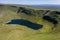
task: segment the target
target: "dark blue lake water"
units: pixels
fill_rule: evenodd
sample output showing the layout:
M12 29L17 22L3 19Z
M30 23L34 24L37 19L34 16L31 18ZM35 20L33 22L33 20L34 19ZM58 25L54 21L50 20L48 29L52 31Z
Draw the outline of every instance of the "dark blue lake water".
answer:
M7 23L8 24L14 24L23 25L29 28L36 30L40 29L44 26L43 25L35 23L33 23L29 21L21 19L14 19Z

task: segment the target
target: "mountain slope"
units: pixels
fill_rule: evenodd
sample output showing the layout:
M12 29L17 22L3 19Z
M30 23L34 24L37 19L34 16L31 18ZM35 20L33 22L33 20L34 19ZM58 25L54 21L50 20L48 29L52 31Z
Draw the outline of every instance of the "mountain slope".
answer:
M5 5L0 5L0 40L60 40L60 18L59 20L60 16L59 14L54 14L57 13L53 10L46 10L42 9L41 11L41 9L37 9L28 7L24 7L24 5L22 8L24 9L20 9L21 7L20 5L20 7L16 6L9 6L7 5L3 6ZM27 20L33 23L42 24L43 26L43 28L42 29L34 30L23 25L15 24L6 24L8 23L12 20L14 19L20 19L18 20L22 19ZM48 16L57 20L58 22L58 24L57 24L55 28L53 22L51 22L42 18L45 16ZM57 12L59 12L58 10ZM21 12L21 10L22 10L22 11ZM30 13L31 13L31 14L30 15ZM59 17L56 17L57 16Z

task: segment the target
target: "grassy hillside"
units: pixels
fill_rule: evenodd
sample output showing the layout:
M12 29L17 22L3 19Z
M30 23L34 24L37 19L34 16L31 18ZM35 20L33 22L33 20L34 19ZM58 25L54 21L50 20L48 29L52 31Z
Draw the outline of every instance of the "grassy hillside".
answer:
M43 15L46 11L41 11L41 9L39 9L28 7L22 7L25 8L30 11L32 15L26 14L20 11L19 12L18 14L17 12L19 8L19 6L9 6L7 5L3 6L5 5L0 5L0 40L60 40L60 20L59 22L60 19L58 18L57 17L58 23L54 29L54 24L43 19L41 18L45 15ZM23 25L13 24L5 24L11 21L11 20L15 19L22 19L31 21L33 23L42 24L43 26L43 28L42 29L34 30ZM45 14L48 15L52 17L54 17L53 15L51 16L51 11L55 11L53 10L49 10L48 14ZM60 17L59 14L58 16ZM42 10L44 10L43 8ZM20 7L21 7L21 6L20 5ZM49 15L49 13L50 13L50 14ZM55 19L56 19L57 18L55 18ZM53 28L53 29L52 30L52 28Z

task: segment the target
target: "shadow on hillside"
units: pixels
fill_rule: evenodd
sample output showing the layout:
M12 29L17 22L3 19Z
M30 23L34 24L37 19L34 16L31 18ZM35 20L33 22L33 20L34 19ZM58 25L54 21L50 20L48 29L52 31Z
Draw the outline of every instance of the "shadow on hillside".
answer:
M11 20L11 22L6 23L9 24L14 24L23 25L29 28L36 30L40 29L44 26L40 24L33 23L29 21L21 19L13 19L15 20Z
M15 6L11 6L9 7L18 8Z
M56 19L49 16L44 16L43 19L53 23L53 24L57 24L58 22Z
M25 14L28 15L34 15L31 13L32 11L27 9L23 7L19 7L18 11L17 12L17 13L21 13L20 12Z
M43 16L43 19L54 24L54 27L52 29L56 27L57 27L58 21L56 19L49 16Z

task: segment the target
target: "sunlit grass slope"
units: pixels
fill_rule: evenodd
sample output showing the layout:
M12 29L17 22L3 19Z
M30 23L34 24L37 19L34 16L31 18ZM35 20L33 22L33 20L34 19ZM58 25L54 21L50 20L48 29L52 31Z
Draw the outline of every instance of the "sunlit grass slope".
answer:
M60 40L60 24L59 22L56 28L53 29L55 30L51 30L51 29L53 26L53 24L44 20L41 18L40 17L40 20L38 16L34 17L35 16L29 16L24 14L20 15L17 14L17 11L18 7L16 8L9 6L0 6L0 40ZM42 29L36 30L34 30L22 25L12 24L5 24L8 22L12 20L13 19L21 19L22 16L22 18L27 17L26 19L27 19L35 23L42 24L44 25ZM35 8L35 10L36 10L36 9ZM20 18L20 16L21 16L21 17ZM37 18L38 18L38 19L37 20Z

